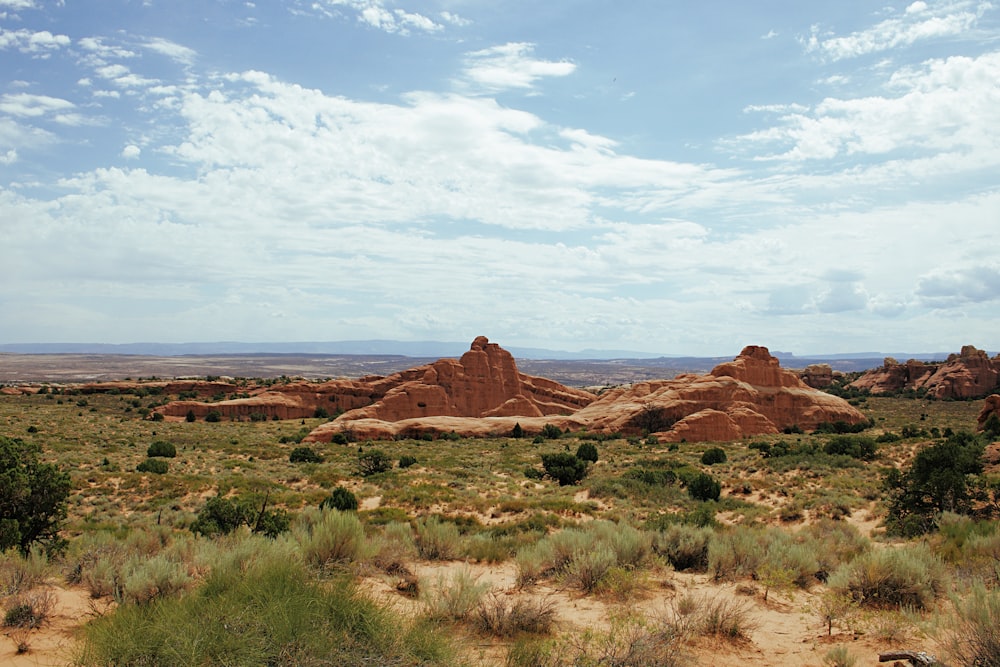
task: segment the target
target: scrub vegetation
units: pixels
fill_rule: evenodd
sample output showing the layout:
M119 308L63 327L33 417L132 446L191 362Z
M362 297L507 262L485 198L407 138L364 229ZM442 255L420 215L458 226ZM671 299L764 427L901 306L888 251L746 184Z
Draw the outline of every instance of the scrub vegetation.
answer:
M812 640L841 638L844 647L823 643L814 662L844 663L864 649L898 648L901 637L931 646L956 665L997 664L996 622L1000 599L1000 478L982 456L991 439L973 432L980 403L867 397L858 400L873 425L861 433L790 433L726 443L681 443L551 432L536 440L520 437L302 444L302 436L325 420L151 421L141 410L173 397L130 394L74 394L71 387L51 387L41 394L0 396L0 473L8 481L0 493L0 611L11 651L27 654L58 613L55 591L79 590L106 611L83 619L72 659L76 664L393 665L590 665L697 664L700 656L765 644L763 614L792 613ZM604 610L586 626L574 620L577 606ZM14 486L40 492L50 504L25 503Z

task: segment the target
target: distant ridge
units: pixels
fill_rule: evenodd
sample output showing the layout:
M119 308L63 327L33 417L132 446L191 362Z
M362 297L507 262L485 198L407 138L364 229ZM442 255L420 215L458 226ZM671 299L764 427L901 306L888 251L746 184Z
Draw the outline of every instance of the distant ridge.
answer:
M460 357L468 348L468 342L375 340L365 340L321 342L264 342L254 343L231 341L184 343L163 343L147 342L119 344L85 343L14 343L0 344L0 353L19 354L79 354L169 356L204 355L304 354L327 355L371 355L425 358ZM644 365L672 368L692 368L712 365L733 359L738 353L714 357L684 356L611 349L586 349L576 352L527 347L505 346L515 358L541 360L644 360ZM923 361L939 361L947 359L949 353L889 353L873 352L797 355L785 352L772 352L784 366L795 368L817 363L828 363L838 370L861 370L882 365L884 357L892 357L902 362L911 359Z

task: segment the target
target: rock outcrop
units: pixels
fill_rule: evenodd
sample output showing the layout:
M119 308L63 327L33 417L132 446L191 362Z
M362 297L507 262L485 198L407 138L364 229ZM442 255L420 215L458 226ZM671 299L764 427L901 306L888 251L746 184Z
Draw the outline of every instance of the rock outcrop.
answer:
M928 396L939 399L951 399L962 400L984 396L1000 388L1000 355L990 359L987 353L972 346L963 346L960 353L950 355L946 361L941 363L924 363L913 359L901 364L891 358L886 358L882 367L870 370L850 385L861 390L866 390L873 394L890 394L907 390L924 391Z
M822 389L833 385L833 368L828 364L822 363L808 365L800 375L803 382L809 386L816 389Z
M176 401L155 409L169 418L183 418L190 410L199 420L214 410L226 419L245 419L257 414L269 419L296 419L316 416L321 410L330 415L343 413L338 421L355 422L366 420L388 423L439 417L539 417L556 414L571 414L596 398L591 393L566 387L556 382L520 373L511 354L485 337L478 337L460 359L445 359L387 376L371 376L353 380L337 380L320 383L303 381L252 391L248 397L213 402Z
M984 404L977 419L977 430L982 431L985 427L988 420L994 416L1000 419L1000 395L994 394L989 396L985 399Z
M347 413L311 433L308 440L329 441L336 432L350 431L356 438L387 438L402 434L416 435L455 432L462 435L494 435L510 433L516 422L527 433L539 432L547 422L564 429L631 435L655 434L662 441L726 441L754 435L776 433L792 425L811 430L821 423L843 421L853 425L867 420L865 416L842 399L811 388L790 371L781 368L778 361L765 347L749 346L733 361L718 365L707 375L682 375L670 380L643 382L606 391L596 398L584 391L574 410L565 396L537 378L520 392L524 399L505 399L506 372L483 373L486 339L479 339L459 364L464 370L466 356L475 352L470 364L479 379L495 378L502 388L491 395L494 407L472 402L466 404L473 415L444 414L447 402L438 397L451 394L427 390L420 383L410 386L414 396L379 401L371 406ZM542 402L531 402L535 407L546 406L550 411L531 412L529 404L519 408L520 415L509 415L508 406L531 398L539 388L545 389ZM439 414L422 416L413 410L415 400L419 410L430 410L433 405ZM464 382L451 382L449 391L463 393ZM451 378L467 376L453 368ZM498 361L499 352L491 352Z

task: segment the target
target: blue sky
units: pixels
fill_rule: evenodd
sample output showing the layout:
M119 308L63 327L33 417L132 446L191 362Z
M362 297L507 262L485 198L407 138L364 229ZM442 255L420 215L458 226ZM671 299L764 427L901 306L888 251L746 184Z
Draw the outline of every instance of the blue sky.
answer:
M956 351L964 344L1000 349L1000 6L979 0L930 0L888 5L848 0L837 2L487 2L472 0L103 1L0 0L0 343L188 341L470 340L480 333L505 346L625 349L672 354L727 355L751 343L798 354L862 351Z

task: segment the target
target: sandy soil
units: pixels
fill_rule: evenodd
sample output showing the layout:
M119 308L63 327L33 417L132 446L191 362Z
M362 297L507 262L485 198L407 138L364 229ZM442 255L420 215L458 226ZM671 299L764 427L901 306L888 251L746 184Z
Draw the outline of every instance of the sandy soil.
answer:
M50 590L56 595L56 601L52 616L48 622L40 628L30 632L27 637L28 651L22 654L17 653L14 638L10 636L12 631L5 629L4 638L0 643L0 665L7 667L47 667L64 666L70 663L73 657L76 630L92 616L94 612L89 594L82 588L65 588L50 586Z

